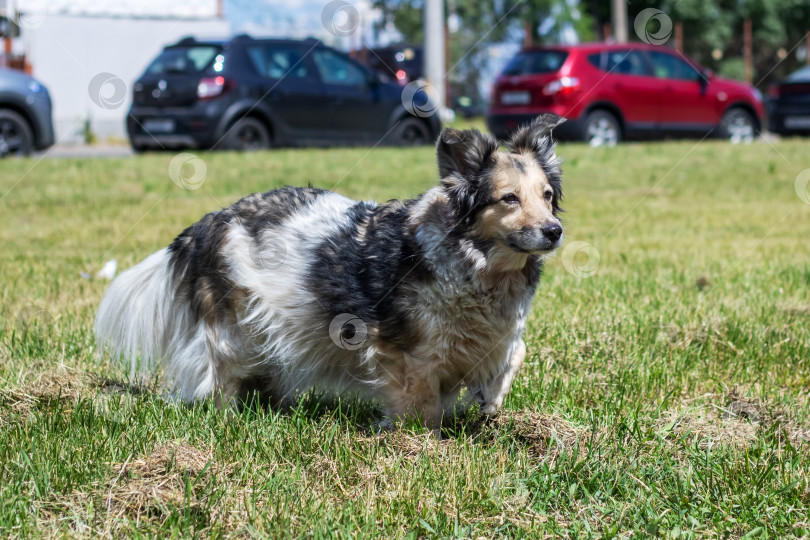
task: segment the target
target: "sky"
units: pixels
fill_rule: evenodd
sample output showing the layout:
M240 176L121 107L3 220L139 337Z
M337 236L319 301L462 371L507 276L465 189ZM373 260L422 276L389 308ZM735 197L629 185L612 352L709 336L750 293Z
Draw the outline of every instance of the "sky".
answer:
M243 32L258 36L270 35L299 38L315 37L341 49L358 48L365 44L378 45L376 38L371 30L371 24L380 17L371 6L371 2L365 0L224 0L224 14L235 33ZM355 20L357 28L354 32L329 32L330 20L339 25L349 25L353 28ZM380 37L380 41L396 41L399 36L391 29ZM357 17L352 21L348 17Z

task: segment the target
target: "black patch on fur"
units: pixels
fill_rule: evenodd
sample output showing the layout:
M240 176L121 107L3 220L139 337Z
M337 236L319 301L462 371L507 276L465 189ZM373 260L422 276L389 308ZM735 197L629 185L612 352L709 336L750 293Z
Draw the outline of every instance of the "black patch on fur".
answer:
M474 220L477 213L488 205L492 197L493 189L489 174L495 163L494 156L499 146L497 140L476 130L459 131L451 128L442 131L437 144L437 157L441 183L451 202L457 219L462 226L470 225Z
M526 266L522 269L527 280L527 285L530 290L534 291L537 287L539 283L543 268L543 261L538 255L529 255Z
M525 174L526 172L526 168L523 162L519 159L515 158L515 157L510 155L510 162L513 167L521 174Z
M260 194L252 194L219 211L208 213L199 221L182 232L169 247L175 280L179 293L189 299L196 317L209 321L221 320L232 311L231 299L237 292L232 281L228 278L229 272L222 257L221 248L231 224L236 219L254 239L265 228L277 226L292 215L309 205L318 197L327 192L323 190L310 188L294 188L289 186Z
M376 325L381 339L406 351L419 340L408 314L416 300L412 285L433 279L432 274L425 264L422 251L408 231L407 222L410 210L415 201L393 201L376 207L366 202L358 202L346 213L347 223L318 247L308 272L308 288L312 291L330 320L344 312L359 317L367 323Z
M505 144L512 153L523 153L528 152L532 153L546 175L553 191L552 208L555 216L562 211L560 204L563 196L561 182L562 172L554 150L556 144L551 135L553 128L566 121L562 117L548 113L540 116L530 123L516 130Z

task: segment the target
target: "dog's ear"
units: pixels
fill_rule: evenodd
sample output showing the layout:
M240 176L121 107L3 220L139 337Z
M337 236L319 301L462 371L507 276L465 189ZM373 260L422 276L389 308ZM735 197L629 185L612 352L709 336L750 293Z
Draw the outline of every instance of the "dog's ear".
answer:
M441 133L437 145L437 157L441 183L453 206L457 218L461 223L468 224L472 221L476 209L486 204L490 197L489 186L480 173L492 162L499 145L497 140L474 129L462 131L446 127Z
M468 179L478 173L481 169L491 158L498 148L498 143L493 137L481 133L476 129L461 131L451 128L445 128L440 134L437 145L437 155L440 178L456 175Z
M530 123L516 130L505 144L510 151L516 153L532 153L543 170L554 192L552 203L553 211L555 215L562 211L560 204L562 196L561 176L562 178L561 163L555 152L555 142L552 137L552 129L566 121L566 119L555 114L548 113L539 116Z
M521 127L513 133L509 140L505 143L508 149L513 152L530 152L537 153L542 152L545 148L554 146L551 138L552 130L567 120L562 117L551 113L547 113L537 117L530 123Z

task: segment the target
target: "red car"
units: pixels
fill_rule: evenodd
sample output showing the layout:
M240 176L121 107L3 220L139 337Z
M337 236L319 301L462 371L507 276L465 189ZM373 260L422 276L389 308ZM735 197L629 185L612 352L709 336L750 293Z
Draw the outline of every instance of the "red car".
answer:
M764 112L761 93L752 86L715 76L684 55L666 47L643 44L611 44L598 43L572 46L532 48L521 51L508 64L494 84L487 119L489 130L498 137L504 137L520 125L545 112L552 112L569 119L555 130L555 135L564 139L582 140L594 145L612 145L623 139L669 136L704 136L708 133L733 140L750 140L760 130Z

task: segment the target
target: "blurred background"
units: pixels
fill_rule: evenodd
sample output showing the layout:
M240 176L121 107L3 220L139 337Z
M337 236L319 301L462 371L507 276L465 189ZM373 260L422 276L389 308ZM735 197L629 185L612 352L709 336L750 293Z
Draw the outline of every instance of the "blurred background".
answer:
M255 111L256 122L227 145L239 149L279 145L333 144L349 140L338 133L345 128L332 118L353 99L371 103L402 102L411 117L423 119L435 113L439 121L490 116L489 128L500 135L543 111L565 113L575 121L568 136L598 145L646 135L699 135L710 128L734 138L728 125L737 125L737 139L762 132L768 124L765 104L772 113L780 99L791 101L784 130L801 134L810 128L810 71L800 72L791 91L780 84L810 62L810 3L802 0L680 0L619 2L608 0L447 0L328 1L315 0L0 0L0 32L4 41L0 64L30 75L48 90L52 107L53 137L43 136L33 113L1 103L30 124L16 129L36 148L47 148L53 141L61 145L94 143L131 144L136 151L178 146L209 147L226 136L246 110L224 120L225 110L201 112L196 100L210 101L228 95L233 107L236 91L250 86L248 71L255 71L266 78L263 89L238 96L255 102L288 75L281 61L281 75L264 72L254 63L228 78L232 62L216 62L239 35L317 43L343 54L351 63L326 59L311 67L306 47L292 59L307 58L301 65L332 98L319 101L313 89L289 88L287 94L302 92L331 124L303 129L294 116L280 119L278 111L293 106L286 102L267 105L265 112ZM620 61L611 63L610 50L626 56L630 50L614 48L626 42L668 49L695 69L680 79L693 82L694 100L709 95L713 112L695 115L689 126L667 127L659 115L637 118L611 95L598 97L589 87L608 85L603 74L668 78L680 67L660 65L645 51L635 69ZM178 93L181 83L170 79L188 68L181 66L171 74L154 67L164 48L188 37L216 47L197 59L202 63L184 74L192 87L188 102L148 101L148 95ZM387 117L356 138L365 144L395 136L395 144L432 142L437 126L434 122L412 122L410 134L392 125L403 118L383 107L372 113ZM599 43L608 48L590 50L592 64L602 75L576 63L576 49L563 48L559 65L547 65L550 56L528 56L505 71L521 50L575 46L584 43ZM737 91L743 118L723 118L730 101L719 109L717 103ZM197 137L187 115L218 116L202 120L209 135ZM415 81L429 82L394 98L385 85L397 84L401 89ZM198 107L174 119L172 107ZM146 92L142 111L137 111L138 92ZM738 81L750 87L724 86L726 80ZM126 120L134 112L138 125ZM150 82L147 67L157 76ZM555 77L536 79L546 72ZM321 137L317 131L332 131Z

